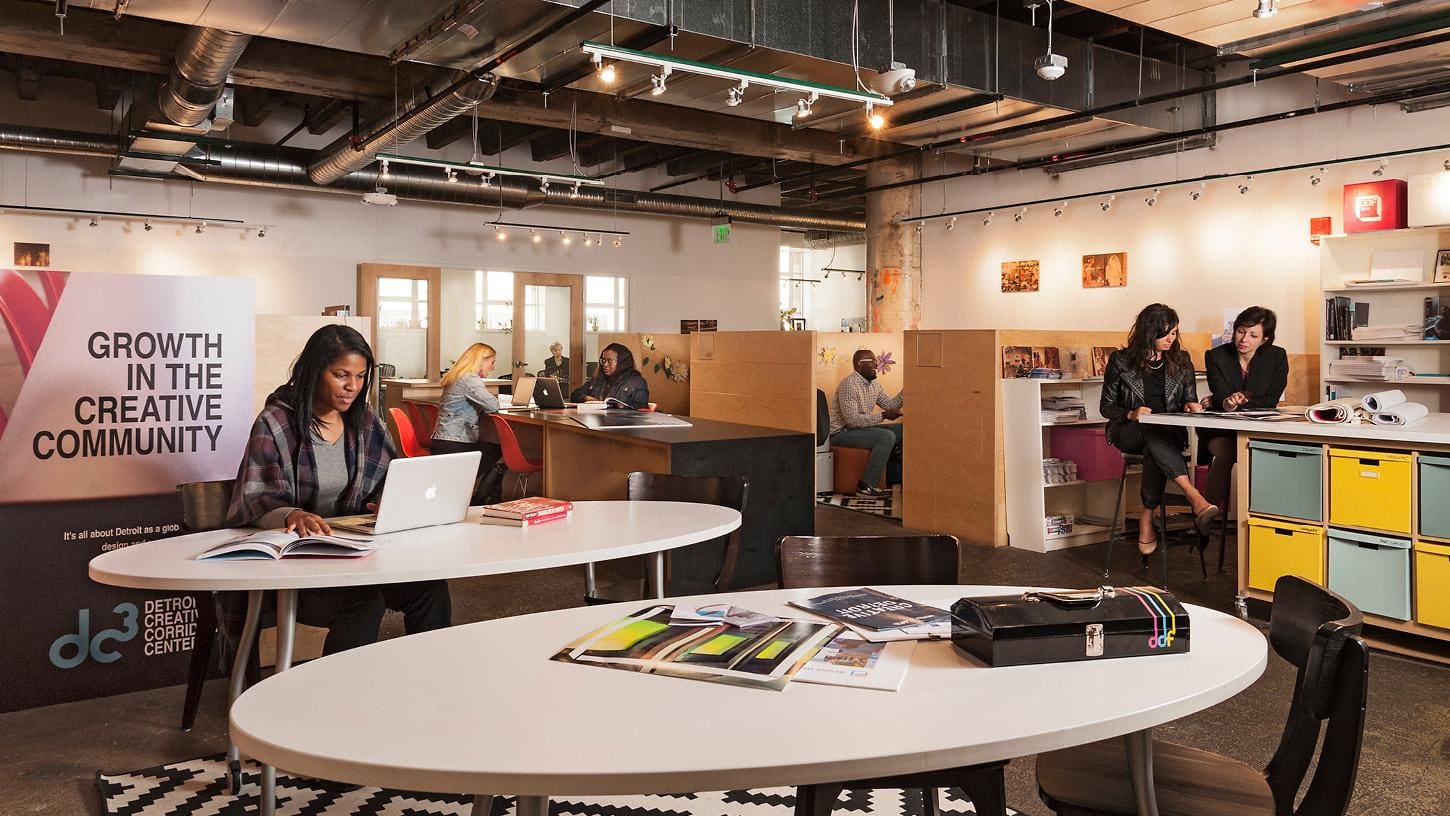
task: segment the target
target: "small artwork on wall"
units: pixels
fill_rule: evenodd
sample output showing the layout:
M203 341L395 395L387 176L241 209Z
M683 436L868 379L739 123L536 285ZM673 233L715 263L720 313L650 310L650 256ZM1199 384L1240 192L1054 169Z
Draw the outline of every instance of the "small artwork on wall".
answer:
M1126 287L1128 273L1126 252L1117 252L1082 256L1082 287L1087 288Z
M1033 368L1046 369L1061 369L1059 347L1032 347L1032 356Z
M49 244L15 242L13 246L13 257L14 265L18 267L49 267L51 264Z
M1032 356L1033 349L1029 347L1005 346L1002 350L1002 378L1015 378L1024 376L1032 370Z
M1096 377L1103 376L1106 369L1109 357L1115 349L1111 347L1093 347L1092 352L1092 376Z
M1437 253L1436 265L1434 277L1434 282L1439 283L1443 283L1450 282L1450 250L1441 249Z
M1040 276L1040 262L1036 260L1023 260L1001 262L1001 291L1005 293L1014 292L1039 292Z

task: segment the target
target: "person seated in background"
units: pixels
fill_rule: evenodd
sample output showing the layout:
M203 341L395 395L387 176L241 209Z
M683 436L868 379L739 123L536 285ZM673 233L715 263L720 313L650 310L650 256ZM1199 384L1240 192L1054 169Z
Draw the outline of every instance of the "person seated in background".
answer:
M542 372L542 376L558 378L563 383L568 383L570 378L569 371L569 358L563 356L563 346L560 342L556 341L549 346L551 357L545 360Z
M439 454L480 451L482 456L475 482L473 504L493 503L501 499L502 478L506 469L501 464L502 450L499 445L488 440L480 426L489 421L488 416L500 409L498 398L488 387L484 380L495 370L496 350L488 344L474 342L441 379L443 391L437 423L431 439L431 453Z
M1155 551L1159 543L1152 521L1153 511L1162 503L1167 479L1172 478L1189 502L1198 529L1204 531L1220 510L1201 495L1188 476L1183 450L1186 443L1185 427L1141 424L1139 418L1153 413L1196 412L1204 410L1198 400L1193 362L1179 343L1179 317L1173 309L1158 302L1139 311L1129 335L1127 346L1111 353L1104 376L1099 413L1108 420L1105 433L1108 443L1124 453L1143 456L1140 496L1145 511L1139 514L1138 550L1145 556Z
M610 343L601 353L595 375L571 393L570 400L574 402L598 402L613 398L633 408L642 409L648 407L649 397L648 384L636 368L632 352L620 343Z
M855 352L852 359L853 371L838 386L830 403L830 443L835 446L868 449L870 453L863 476L856 486L856 494L862 496L880 496L887 492L879 487L892 452L902 444L904 427L899 423L885 421L901 418L904 399L904 390L888 398L877 380L877 361L873 352L863 349Z
M1245 410L1275 410L1287 386L1288 364L1286 350L1274 344L1277 318L1274 311L1253 305L1244 310L1234 320L1232 341L1207 351L1204 358L1210 394L1203 399L1205 409L1226 412ZM1237 451L1236 434L1231 431L1201 428L1198 433L1200 458L1206 453L1212 457L1206 487L1207 498L1223 507L1226 502Z
M354 328L331 324L315 331L294 363L289 381L270 394L251 431L232 494L226 525L284 529L303 535L332 533L325 517L366 513L376 505L390 461L397 453L387 428L365 401L374 360L369 344ZM327 628L324 655L375 642L386 609L403 611L407 634L448 627L451 622L451 604L446 581L433 581L301 590L298 594L298 621Z

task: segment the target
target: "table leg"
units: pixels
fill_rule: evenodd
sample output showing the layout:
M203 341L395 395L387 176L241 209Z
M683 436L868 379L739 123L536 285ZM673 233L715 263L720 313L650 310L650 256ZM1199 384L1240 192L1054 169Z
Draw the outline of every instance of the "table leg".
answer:
M293 589L282 589L277 591L277 648L275 673L279 673L291 668L293 645L295 635L297 591ZM264 764L261 768L261 786L259 809L261 816L274 816L276 805L275 787L276 783L276 768Z
M648 577L650 585L651 597L658 599L665 598L665 555L663 551L659 551L650 554L647 561Z
M490 794L476 794L473 798L472 806L470 812L470 816L490 816L494 797Z
M1152 729L1148 728L1124 736L1129 776L1133 790L1138 816L1158 816L1158 810L1153 775Z
M549 798L545 796L517 796L517 816L548 816L549 810Z
M237 647L230 678L229 695L229 709L244 690L247 668L258 631L262 599L262 590L248 591L248 602L246 616L243 628ZM229 743L227 753L227 780L229 790L233 796L240 792L241 784L241 770L239 750L234 743Z

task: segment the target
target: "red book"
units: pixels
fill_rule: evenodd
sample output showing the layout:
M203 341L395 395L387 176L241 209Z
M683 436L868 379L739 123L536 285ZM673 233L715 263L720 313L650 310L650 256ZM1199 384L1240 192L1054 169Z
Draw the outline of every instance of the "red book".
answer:
M483 515L489 517L515 519L526 519L539 516L566 513L572 509L572 502L541 497L529 497L483 507Z
M525 518L512 518L489 516L485 515L478 520L480 524L525 527L567 519L571 514L571 510L562 510L562 511L532 516Z

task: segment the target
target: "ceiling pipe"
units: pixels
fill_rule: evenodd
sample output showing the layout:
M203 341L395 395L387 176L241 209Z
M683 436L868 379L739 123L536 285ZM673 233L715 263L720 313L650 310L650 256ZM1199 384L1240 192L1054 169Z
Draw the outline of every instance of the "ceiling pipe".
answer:
M865 228L864 219L800 209L720 201L716 199L658 194L611 188L582 188L576 196L568 185L556 185L543 192L531 181L496 178L485 188L475 177L464 174L461 181L450 183L442 173L419 167L393 166L385 183L389 191L406 200L513 209L536 206L707 219L723 214L737 222L770 225L790 229L861 233ZM181 159L191 179L214 183L360 195L374 190L381 180L376 166L348 173L330 186L313 184L308 175L308 150L235 142L229 147L206 145L205 156ZM114 136L0 124L0 149L115 158L119 148Z
M159 87L157 103L161 113L174 124L183 127L195 127L205 122L225 89L226 80L252 39L251 35L211 28L191 27L187 32L180 45L168 80Z
M1450 41L1450 31L1413 40L1326 58L1289 67L1253 72L1240 77L1135 99L1023 124L1009 126L977 134L964 135L894 152L890 152L816 170L740 187L737 192L744 192L764 186L814 177L827 172L855 167L914 154L953 148L968 147L1088 121L1099 116L1127 109L1200 95L1368 59Z
M397 120L386 117L369 126L366 137L346 136L320 151L307 170L312 183L326 185L367 166L380 151L395 150L492 98L498 87L498 79L492 72L525 51L592 12L611 0L590 0L578 7L556 16L486 60L473 67L469 73Z

